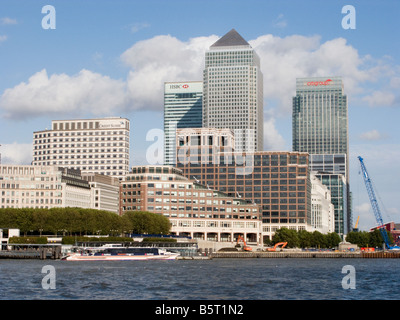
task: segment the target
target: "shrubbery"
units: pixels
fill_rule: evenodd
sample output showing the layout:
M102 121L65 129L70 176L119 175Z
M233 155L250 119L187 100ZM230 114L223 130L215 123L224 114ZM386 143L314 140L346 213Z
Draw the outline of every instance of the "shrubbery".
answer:
M12 244L47 244L48 242L47 237L12 237L10 238L9 239L9 243Z

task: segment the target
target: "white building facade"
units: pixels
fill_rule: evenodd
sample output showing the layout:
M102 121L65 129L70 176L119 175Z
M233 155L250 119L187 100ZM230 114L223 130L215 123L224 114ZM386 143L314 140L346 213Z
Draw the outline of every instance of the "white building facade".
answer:
M310 173L311 187L311 229L308 231L318 231L324 234L335 232L335 211L334 206L331 201L331 192L327 186L323 185L321 181L316 177L314 173Z
M66 207L72 207L91 208L91 192L89 183L81 179L79 171L71 169L62 168L55 166L10 165L0 165L0 208L43 208Z
M91 208L101 210L109 211L114 213L119 214L119 182L118 178L107 176L102 175L95 173L82 173L82 178L87 181L88 181L91 189Z
M127 118L111 117L110 118L69 120L56 120L52 121L52 129L48 130L38 131L33 133L33 160L32 164L36 166L48 166L52 165L57 166L78 169L83 172L98 173L105 175L121 178L129 171L129 150L130 146L129 142L130 122Z

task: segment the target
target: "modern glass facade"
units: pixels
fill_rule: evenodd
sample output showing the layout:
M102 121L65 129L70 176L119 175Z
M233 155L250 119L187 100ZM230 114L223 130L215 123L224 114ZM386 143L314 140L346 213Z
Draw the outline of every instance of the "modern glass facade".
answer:
M236 145L235 149L238 151L251 152L263 150L263 78L260 68L260 60L254 49L233 29L212 45L206 53L205 60L205 68L203 74L204 92L203 115L203 127L216 128L228 128L234 131Z
M349 149L348 124L348 112L347 97L344 93L343 84L341 77L314 77L312 78L297 78L296 83L296 95L293 99L292 130L293 138L293 151L306 152L310 153L310 170L316 172L316 176L321 179L322 183L328 187L332 194L332 202L335 207L335 231L342 236L349 231L351 218L351 209L349 185L348 160Z
M175 143L176 139L176 128L198 128L202 126L202 106L203 84L200 80L199 82L169 82L165 83L164 98L164 165L175 165L176 159L176 147Z
M328 173L319 173L315 176L321 180L322 184L328 187L331 193L331 201L334 206L335 222L335 232L342 236L348 232L348 228L347 209L348 208L347 185L344 176L340 174Z
M296 95L293 99L293 116L292 120L293 132L293 151L308 152L311 154L348 154L348 118L347 97L343 92L343 84L340 77L334 77L328 78L298 78L296 84Z

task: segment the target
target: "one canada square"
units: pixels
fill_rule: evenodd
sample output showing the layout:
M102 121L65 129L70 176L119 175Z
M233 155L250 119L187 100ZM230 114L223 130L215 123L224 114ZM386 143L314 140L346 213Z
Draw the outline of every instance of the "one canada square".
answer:
M205 56L205 68L203 74L203 127L223 129L228 128L234 131L235 139L235 151L250 152L263 150L263 78L260 68L260 59L249 43L238 34L236 30L232 29L210 47Z

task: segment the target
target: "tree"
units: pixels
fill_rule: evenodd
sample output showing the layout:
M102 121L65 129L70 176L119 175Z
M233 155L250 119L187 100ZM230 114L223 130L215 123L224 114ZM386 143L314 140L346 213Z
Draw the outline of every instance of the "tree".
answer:
M312 239L311 233L305 230L302 230L298 231L299 242L299 246L302 248L306 248L311 247Z
M288 242L288 247L298 247L300 242L299 239L297 231L285 228L281 228L276 231L274 237L273 236L273 241L275 244L279 242Z
M326 242L327 248L331 248L338 247L340 242L341 242L341 238L340 237L336 232L331 232L333 233L329 233L325 236L326 238Z
M327 247L324 235L320 232L318 231L314 231L311 236L311 245L312 247L321 248L325 248Z
M42 232L46 230L46 225L49 213L47 209L36 209L38 210L33 210L32 215L32 229L36 231L39 231L39 235L42 236Z
M124 213L123 218L126 229L133 233L142 234L168 234L170 230L170 224L168 218L158 214L149 212L137 211L128 211Z

